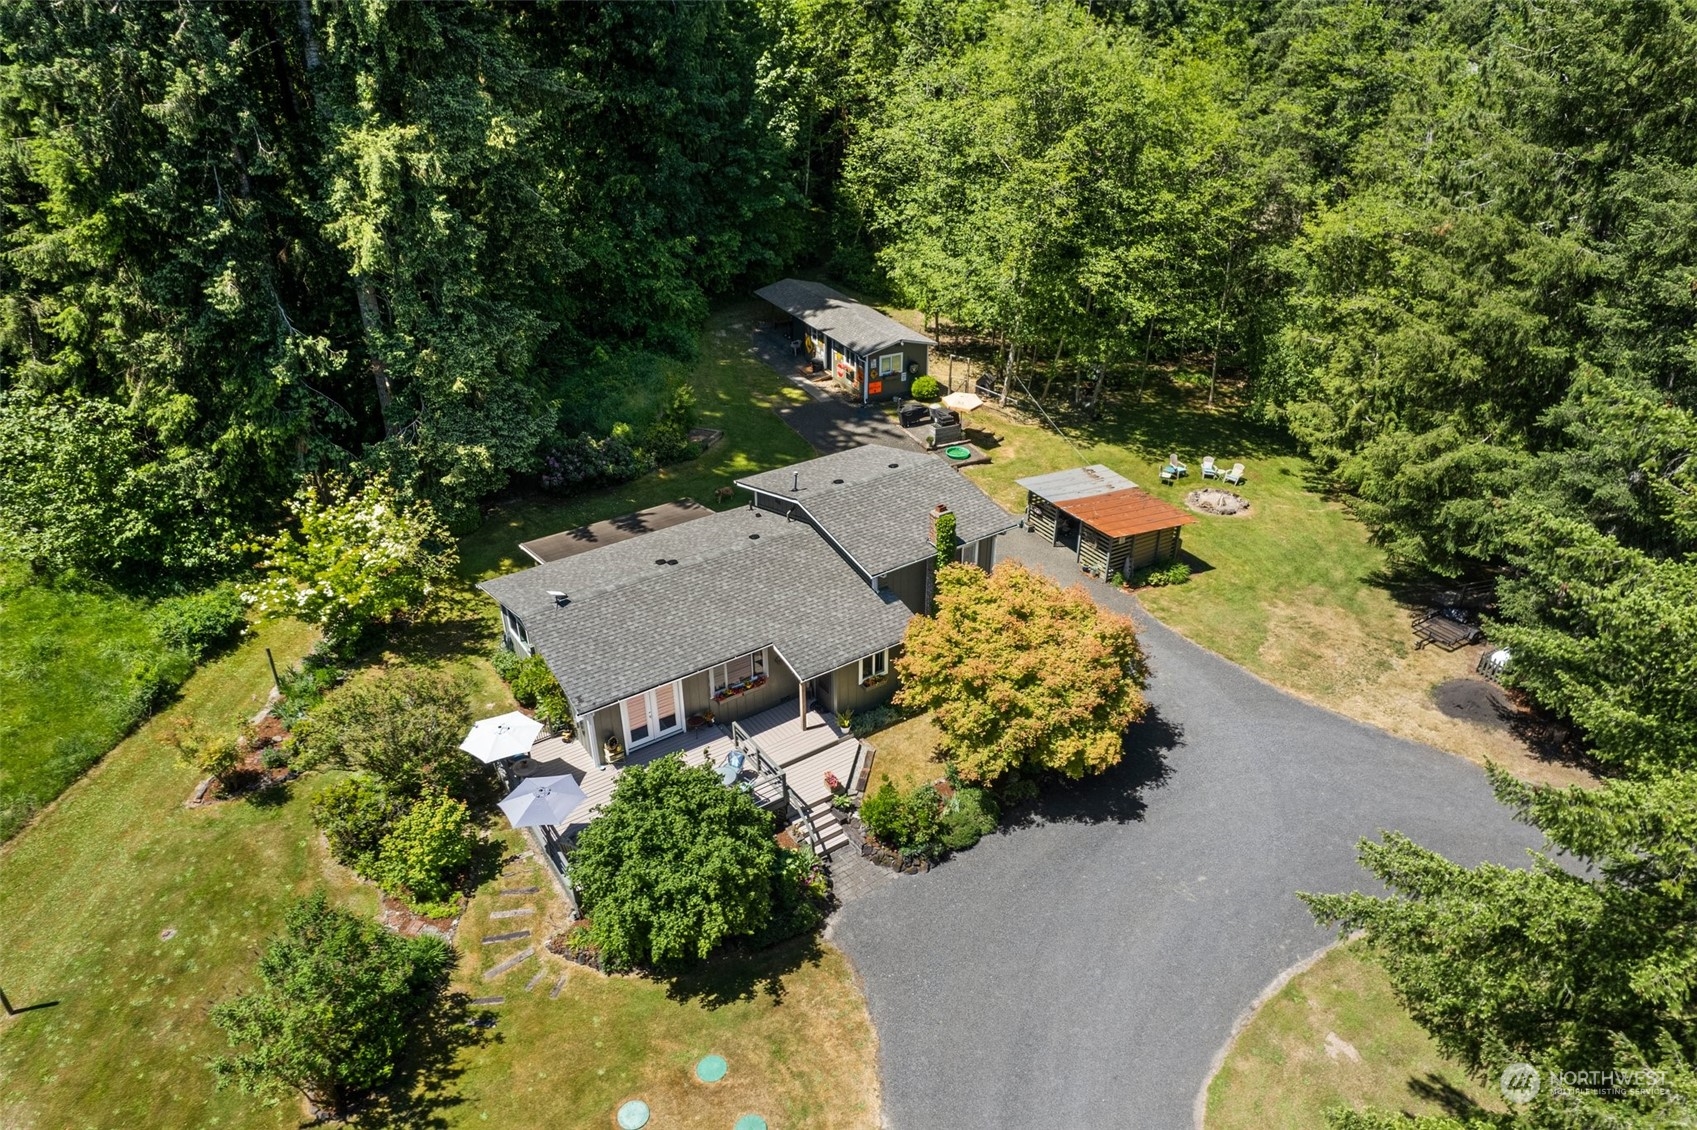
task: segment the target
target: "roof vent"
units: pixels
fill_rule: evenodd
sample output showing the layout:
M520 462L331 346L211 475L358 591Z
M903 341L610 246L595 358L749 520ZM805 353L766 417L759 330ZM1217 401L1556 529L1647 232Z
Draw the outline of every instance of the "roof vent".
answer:
M671 566L675 566L679 563L677 559L667 559L666 564Z
M667 559L663 558L653 560L654 564L658 566L663 566L667 564Z
M799 491L799 471L792 471L792 492Z
M896 462L892 462L887 465L891 469L899 469L900 464Z
M841 478L837 478L832 480L832 485L842 485L845 480Z
M751 533L747 536L749 540L757 540L761 537L759 533Z
M556 606L560 607L564 607L570 603L569 596L564 592L556 590L546 590L546 595L552 599Z

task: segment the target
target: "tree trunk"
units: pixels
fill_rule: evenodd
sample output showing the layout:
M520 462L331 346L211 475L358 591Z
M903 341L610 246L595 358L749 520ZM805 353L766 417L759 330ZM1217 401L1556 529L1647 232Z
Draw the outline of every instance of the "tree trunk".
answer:
M1142 364L1137 400L1140 404L1143 398L1145 387L1150 374L1152 343L1154 324L1154 319L1152 315L1148 320L1147 325L1146 341Z
M1230 275L1234 248L1229 251L1222 288L1222 292L1217 313L1216 342L1211 369L1207 405L1210 409L1214 403L1214 399L1220 349L1223 337L1223 323L1224 307L1229 290Z

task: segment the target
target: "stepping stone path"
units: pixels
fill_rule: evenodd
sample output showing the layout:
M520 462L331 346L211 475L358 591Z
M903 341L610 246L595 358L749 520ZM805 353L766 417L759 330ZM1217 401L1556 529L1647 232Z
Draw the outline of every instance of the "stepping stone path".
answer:
M523 887L508 889L497 892L502 896L521 896L532 895L538 893L540 889L538 886Z
M504 919L529 915L535 913L534 908L528 907L520 907L493 912L490 916L492 920Z
M484 973L483 979L487 981L492 980L508 972L523 962L534 956L536 951L534 947L528 947L518 953L504 960Z
M533 991L539 983L544 980L548 973L547 968L539 970L529 981L525 986L525 992Z
M531 930L523 930L487 936L482 939L482 944L486 945L516 940L530 936Z
M557 999L567 983L567 974L563 973L552 989L549 995L549 999Z
M474 1005L487 1006L492 1006L504 1004L504 996L489 996L473 998L470 1003Z

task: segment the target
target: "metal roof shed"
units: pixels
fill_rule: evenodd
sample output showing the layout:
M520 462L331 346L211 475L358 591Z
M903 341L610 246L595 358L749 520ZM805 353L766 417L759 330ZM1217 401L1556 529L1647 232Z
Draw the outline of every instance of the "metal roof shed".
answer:
M1082 570L1104 580L1115 573L1128 577L1135 569L1176 559L1180 550L1180 529L1196 520L1192 514L1155 497L1101 464L1018 480L1028 491L1026 528L1047 538L1051 543L1075 546Z

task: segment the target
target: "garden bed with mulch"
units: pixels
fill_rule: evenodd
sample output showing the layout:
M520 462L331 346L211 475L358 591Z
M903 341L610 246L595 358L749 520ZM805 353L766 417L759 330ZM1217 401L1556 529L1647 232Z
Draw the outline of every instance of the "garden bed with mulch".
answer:
M445 917L430 917L416 913L402 901L390 895L384 894L381 899L381 908L376 918L384 927L395 933L408 937L431 934L452 942L466 906L466 901L463 897L456 899L458 908L453 915Z
M857 814L843 818L843 823L850 842L862 857L879 866L905 874L917 874L929 871L933 865L932 861L923 858L905 859L899 852L885 846L868 836Z

